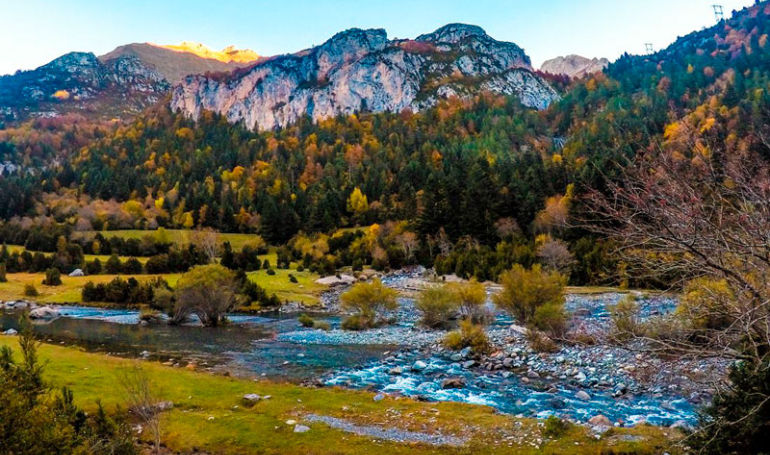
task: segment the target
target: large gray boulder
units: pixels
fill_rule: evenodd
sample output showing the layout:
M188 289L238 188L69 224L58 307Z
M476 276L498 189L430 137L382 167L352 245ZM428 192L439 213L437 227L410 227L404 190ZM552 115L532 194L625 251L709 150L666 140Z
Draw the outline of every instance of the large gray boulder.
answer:
M29 312L29 317L32 319L41 319L45 320L50 319L55 319L61 316L59 311L49 306L37 308Z

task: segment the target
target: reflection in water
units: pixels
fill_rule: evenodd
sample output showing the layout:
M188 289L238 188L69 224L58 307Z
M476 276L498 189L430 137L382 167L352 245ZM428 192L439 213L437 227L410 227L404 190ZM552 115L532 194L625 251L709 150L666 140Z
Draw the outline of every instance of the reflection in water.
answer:
M51 321L35 321L34 330L42 339L57 343L73 344L90 350L128 357L144 357L161 360L174 359L183 363L191 362L245 374L260 375L296 381L310 379L330 370L352 365L361 365L378 359L387 346L305 346L273 341L278 332L299 329L299 323L293 318L273 319L255 316L234 316L232 325L215 328L196 326L172 326L157 324L143 326L135 323L138 318L137 312L130 310L96 309L64 306L61 310L65 316ZM18 313L0 311L0 327L3 331L12 328L18 329Z

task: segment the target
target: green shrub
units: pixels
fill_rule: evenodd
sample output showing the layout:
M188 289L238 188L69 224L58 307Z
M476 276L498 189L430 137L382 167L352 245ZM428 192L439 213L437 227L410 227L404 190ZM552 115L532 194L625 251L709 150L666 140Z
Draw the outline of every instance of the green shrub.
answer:
M36 288L33 284L26 284L24 287L24 295L28 297L35 297L39 295L39 294Z
M297 272L304 272L305 268L301 265L298 265L296 269Z
M553 439L558 439L562 437L571 429L572 425L569 421L559 418L555 416L549 416L544 422L544 427L542 432L545 437Z
M517 264L509 271L502 274L501 278L504 289L493 297L494 301L497 306L514 316L520 323L533 326L537 329L560 335L567 317L564 307L565 300L564 293L566 278L558 272L552 271L548 272L543 270L540 265L534 265L530 271Z
M296 277L292 274L289 274L289 281L292 283L298 283L298 281Z
M315 321L314 324L314 328L326 331L330 331L331 327L329 323L325 321Z
M698 278L687 283L681 302L676 311L676 316L696 330L723 330L733 322L727 315L741 312L732 310L736 304L736 296L725 279L717 280L706 278Z
M619 341L625 341L634 337L642 334L642 326L639 319L639 310L634 295L628 295L617 303L608 307L611 319L611 334L613 338Z
M526 337L531 348L538 352L553 353L558 352L559 349L557 344L543 332L533 329L527 329Z
M485 311L486 293L486 287L474 279L470 281L461 283L452 283L448 285L450 290L454 293L459 303L460 310L464 318L473 320L476 323L486 324L490 319Z
M266 274L270 276L273 276L277 273L271 268L266 271Z
M460 306L460 302L454 292L445 286L433 286L425 289L420 293L415 303L416 307L422 314L421 323L430 328L439 328L447 326L450 321L456 314Z
M469 346L473 352L477 354L485 354L490 352L491 346L484 327L480 325L475 324L468 320L460 321L460 328L459 330L448 333L444 339L444 345L448 348L454 350L460 350Z
M49 268L45 273L46 277L43 282L44 285L51 286L58 286L62 284L61 275L60 271L55 268Z
M7 278L6 274L7 272L5 263L0 263L0 283L4 283L7 282Z
M398 306L396 298L397 294L395 290L388 288L382 284L379 279L375 279L367 283L357 283L348 291L340 296L340 305L343 310L356 313L343 322L342 328L348 330L359 330L380 325L384 322L381 318L384 312L395 310Z
M315 323L314 319L306 314L304 313L298 317L298 320L303 327L307 327L309 328L314 327Z

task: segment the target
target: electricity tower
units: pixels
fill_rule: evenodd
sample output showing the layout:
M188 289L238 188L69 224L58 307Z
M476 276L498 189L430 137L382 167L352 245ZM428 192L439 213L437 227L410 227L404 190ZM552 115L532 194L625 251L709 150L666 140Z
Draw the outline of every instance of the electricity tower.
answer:
M646 54L650 55L654 53L653 44L651 43L645 43L645 46Z
M718 23L724 20L724 16L723 7L724 6L715 4L716 5L712 5L712 7L714 11L716 22Z

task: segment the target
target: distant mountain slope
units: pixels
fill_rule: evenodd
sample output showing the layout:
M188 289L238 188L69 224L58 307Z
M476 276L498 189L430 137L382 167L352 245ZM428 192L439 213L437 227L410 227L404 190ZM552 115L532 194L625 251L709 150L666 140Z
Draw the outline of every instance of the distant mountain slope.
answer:
M479 27L461 24L451 24L413 40L388 40L385 30L367 30L353 29L339 33L322 45L294 54L265 59L227 76L191 76L173 91L171 107L196 119L204 109L222 113L232 122L244 121L249 128L266 130L289 125L305 114L316 120L340 114L351 114L361 110L398 112L404 109L418 110L435 105L438 99L454 95L467 96L483 91L516 95L524 105L542 110L559 97L555 90L533 71L528 56L515 44L494 40Z
M180 82L186 75L213 72L228 72L248 64L240 60L258 56L252 51L241 51L229 48L217 54L223 61L213 58L203 58L192 52L171 49L149 44L128 44L98 58L93 54L78 52L69 53L37 69L0 77L0 120L22 120L29 117L52 117L67 113L78 113L94 118L105 119L130 117L143 109L156 103L168 93L173 84ZM204 46L200 45L195 50L203 53Z
M580 78L590 74L600 72L609 65L609 60L605 58L595 58L591 59L576 55L569 55L564 57L562 56L549 60L543 63L539 69L543 72L558 75L565 75L571 78Z
M210 72L228 72L246 65L258 59L259 55L249 50L237 50L233 48L227 48L220 52L213 51L201 44L185 42L179 45L164 46L147 43L137 43L121 46L109 53L99 57L100 62L108 62L122 57L135 56L146 65L162 74L169 83L176 84L181 83L185 76L196 74L204 74Z

